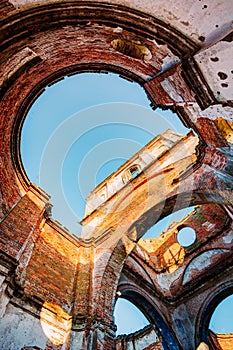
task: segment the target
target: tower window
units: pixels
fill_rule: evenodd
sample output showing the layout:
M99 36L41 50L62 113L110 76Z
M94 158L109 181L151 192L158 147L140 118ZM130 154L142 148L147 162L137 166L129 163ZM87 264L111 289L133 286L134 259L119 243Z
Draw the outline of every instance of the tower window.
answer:
M141 173L141 171L139 165L134 165L132 166L126 170L124 172L122 176L122 180L124 184L128 183L130 180L134 179L137 175Z
M132 178L134 178L141 172L139 166L137 165L133 165L135 166L132 166L129 170L131 174Z

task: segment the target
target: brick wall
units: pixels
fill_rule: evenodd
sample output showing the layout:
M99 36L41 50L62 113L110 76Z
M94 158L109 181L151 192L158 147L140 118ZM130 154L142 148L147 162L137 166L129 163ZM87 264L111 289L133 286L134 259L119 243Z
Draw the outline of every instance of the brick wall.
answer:
M1 346L6 348L39 347L46 349L76 348L110 350L114 345L114 327L112 317L116 292L121 270L126 259L135 246L137 240L156 219L155 215L159 211L165 215L172 211L175 200L180 193L183 203L190 203L185 196L186 192L193 194L188 199L198 204L214 202L230 205L232 201L231 182L231 173L224 172L232 157L224 150L215 150L216 147L228 146L227 141L218 129L214 121L220 115L227 119L232 118L232 101L227 100L226 82L222 83L217 99L215 90L216 70L212 78L204 77L200 69L206 68L201 61L195 63L196 53L202 46L202 51L215 40L221 40L224 33L220 33L217 28L223 30L232 13L225 2L218 2L219 6L188 2L157 2L145 1L143 5L132 1L128 2L128 8L120 1L100 2L53 1L5 0L0 3L0 14L4 17L0 24L1 48L0 69L1 73L0 170L1 231L0 236L1 261L1 287L0 294L2 318L1 327ZM150 168L150 208L148 205L148 182L135 179L130 192L125 192L107 221L104 217L93 233L99 240L80 241L53 221L46 213L49 197L31 184L23 170L19 155L20 129L28 108L44 87L68 74L84 71L104 71L116 72L144 86L154 106L158 104L165 108L169 106L178 112L189 126L193 126L202 140L202 146L188 158L177 162L174 168L156 173L156 168ZM161 307L184 349L194 348L195 321L197 316L197 306L201 304L203 295L208 299L207 291L200 291L199 287L212 291L214 287L229 283L227 273L232 261L219 255L210 258L213 269L200 269L188 286L183 283L183 277L170 274L169 284L155 283L155 288L150 290L149 297L156 291ZM229 236L225 237L223 212L221 207L214 217L211 207L207 207L189 224L194 226L201 241L200 255L205 253L205 244L214 251L224 249L223 240L228 250L232 249ZM145 60L115 49L111 42L118 39L130 46L148 48L152 55L151 59ZM38 321L43 307L45 312L44 317L52 327L46 339ZM158 339L146 343L135 337L138 348L160 348ZM173 298L181 299L178 305L162 303L167 290ZM69 336L71 316L73 326L71 337L59 342L61 334ZM225 271L210 282L210 271ZM213 52L211 48L203 58L210 63ZM187 23L187 13L192 10L192 18ZM216 242L210 242L213 237L213 224L216 235ZM210 105L215 103L221 104L212 111ZM165 211L159 206L166 199ZM164 178L169 192L164 193ZM36 345L33 330L34 323L36 328ZM183 297L186 291L186 304L183 306ZM141 293L149 286L144 283ZM12 327L12 316L17 327ZM4 344L6 332L9 337ZM190 251L188 260L195 251ZM21 327L27 329L25 334ZM195 167L189 171L196 161ZM207 225L203 226L203 219Z

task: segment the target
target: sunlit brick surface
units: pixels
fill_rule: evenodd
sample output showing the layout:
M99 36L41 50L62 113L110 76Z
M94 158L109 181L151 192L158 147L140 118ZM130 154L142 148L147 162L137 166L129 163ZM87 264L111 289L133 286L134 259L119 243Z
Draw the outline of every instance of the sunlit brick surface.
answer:
M232 254L233 241L232 228L232 100L232 1L169 1L113 0L109 1L9 0L0 4L0 178L0 348L6 350L92 349L99 350L144 349L195 350L200 343L209 343L209 349L232 349L232 335L216 335L208 331L208 322L218 301L233 291ZM46 86L68 75L83 72L113 72L138 83L144 88L153 107L171 108L192 131L170 142L176 135L171 133L153 145L156 156L147 164L142 150L136 157L142 156L141 171L134 179L130 177L136 169L126 167L121 186L116 187L108 198L97 187L89 198L91 204L83 221L83 237L79 239L52 218L49 197L44 191L31 183L23 169L19 148L21 127L29 107ZM128 337L116 338L113 314L117 291L133 302L145 313L152 325ZM173 224L157 238L143 240L143 234L160 219L176 210L195 204L195 211L178 223ZM197 238L194 244L186 248L180 246L176 240L178 229L184 225L195 229ZM101 201L92 198L93 193L102 197ZM156 152L160 146L164 149L162 153Z

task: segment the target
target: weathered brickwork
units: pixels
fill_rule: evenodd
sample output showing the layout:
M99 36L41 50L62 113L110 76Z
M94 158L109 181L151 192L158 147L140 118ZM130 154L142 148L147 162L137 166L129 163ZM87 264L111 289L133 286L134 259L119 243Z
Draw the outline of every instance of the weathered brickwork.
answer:
M159 76L158 78L152 79L145 83L144 87L148 93L155 105L162 106L184 106L188 104L192 104L192 102L195 102L195 97L193 93L183 79L182 74L182 70L180 65L179 65L164 73ZM179 80L181 83L177 84Z
M187 272L189 268L189 264L199 257L206 251L213 252L223 245L224 240L231 236L231 230L229 226L228 216L224 210L219 206L213 205L204 205L197 208L181 222L171 224L169 229L165 230L158 238L141 239L138 243L133 252L127 260L124 267L125 270L131 269L133 274L138 274L147 281L149 276L155 287L162 294L166 297L175 299L179 297L179 294L184 292L184 278L187 278ZM231 245L224 244L225 249L221 252L225 254L213 255L207 266L199 267L193 264L192 269L192 277L189 281L191 287L198 282L198 278L206 267L210 273L213 266L216 272L217 262L221 262L223 258L231 260ZM177 240L177 235L181 227L190 227L196 230L196 240L192 246L186 248L181 246ZM173 281L170 277L173 273L177 278ZM142 265L143 269L139 269L138 265ZM219 234L224 231L223 235ZM132 259L136 260L133 263Z
M0 4L0 18L3 17L4 17L10 13L11 12L15 10L15 7L14 6L10 1L6 0L2 0Z
M3 0L0 5L0 185L0 346L4 350L73 350L129 350L161 350L232 349L232 336L216 334L208 330L210 318L218 302L233 292L232 179L232 68L229 63L232 50L232 2L215 0L203 2L120 0L101 1L29 0ZM82 238L78 238L51 218L49 196L44 191L31 183L24 171L20 156L20 133L24 119L30 106L47 85L54 83L67 75L81 72L113 72L140 84L149 97L152 107L171 108L192 131L182 136L170 131L157 138L93 191L88 199L86 215L82 221L83 229ZM133 334L116 338L113 311L119 293L140 307L151 323L149 327ZM192 205L196 206L193 212L178 223L174 223L157 238L143 239L144 233L157 222L174 211ZM183 247L176 241L180 227L193 227L196 233L196 240L190 247ZM108 197L104 194L103 185L108 186Z
M41 231L36 243L27 269L25 281L25 293L32 296L34 295L48 302L52 302L64 307L65 311L70 311L73 298L73 287L78 257L79 248L74 245L74 243L68 240L47 224L45 224Z
M217 350L221 349L228 350L232 349L233 343L233 334L215 334L212 332L210 332L210 347L209 345L210 350Z
M1 249L8 252L14 259L19 259L28 240L33 232L39 225L43 215L44 207L42 206L46 204L39 198L35 198L35 195L28 190L28 193L22 197L20 201L15 205L3 219L1 223Z

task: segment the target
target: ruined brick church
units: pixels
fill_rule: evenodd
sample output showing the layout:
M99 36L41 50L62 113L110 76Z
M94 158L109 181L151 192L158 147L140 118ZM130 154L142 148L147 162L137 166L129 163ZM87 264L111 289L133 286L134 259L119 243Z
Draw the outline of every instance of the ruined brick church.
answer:
M232 228L233 146L233 46L232 0L155 0L151 1L129 0L1 0L0 5L0 136L0 217L0 349L5 350L132 350L197 350L233 349L233 334L217 334L209 330L210 319L218 304L233 293L233 233ZM30 107L45 88L66 76L85 72L112 72L139 84L145 91L153 108L171 109L191 131L186 135L180 135L171 130L159 135L92 191L87 200L86 214L82 221L83 232L81 239L66 229L53 218L48 194L29 180L20 157L20 136L23 123ZM150 322L149 326L133 334L117 337L113 314L116 301L119 296L129 300L139 308ZM194 205L194 210L179 223L175 223L155 239L143 239L143 235L157 222L174 211ZM197 237L190 246L182 246L176 238L183 227L192 227Z

